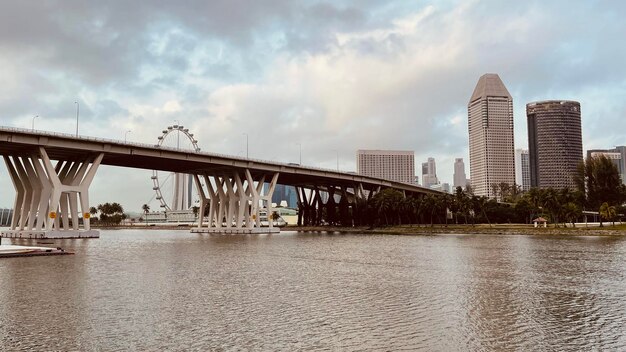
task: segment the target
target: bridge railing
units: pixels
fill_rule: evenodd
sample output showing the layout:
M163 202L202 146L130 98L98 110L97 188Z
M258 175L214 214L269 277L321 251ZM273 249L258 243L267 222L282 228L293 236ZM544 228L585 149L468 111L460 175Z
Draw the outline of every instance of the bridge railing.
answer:
M336 174L339 173L350 176L365 177L365 176L342 170L332 169L313 166L305 166L297 164L289 163L253 158L247 158L225 154L210 152L190 150L183 150L172 147L164 147L157 144L152 144L124 141L107 138L87 136L77 136L73 134L67 133L47 131L35 130L25 128L0 126L0 131L11 132L15 132L25 134L58 137L77 140L83 140L103 143L109 143L127 146L133 146L143 148L158 149L176 152L182 152L211 157L216 157L233 159L246 162L246 161L298 168L332 173ZM420 188L425 188L418 185L410 185ZM395 182L390 180L379 179L388 182ZM367 177L371 179L377 178Z
M175 148L176 147L166 147L155 144L149 144L145 143L124 141L107 138L87 136L78 136L68 133L34 130L25 128L1 126L0 131L24 133L24 134L39 135L55 137L59 137L77 140L85 140L97 142L111 143L128 146L137 146L135 147L158 149L176 152L182 152L201 155L233 159L241 161L248 161L279 165L293 167L298 167L326 172L350 174L348 171L324 168L312 166L305 166L297 164L273 161L269 160L253 158L247 158L225 154L218 153Z

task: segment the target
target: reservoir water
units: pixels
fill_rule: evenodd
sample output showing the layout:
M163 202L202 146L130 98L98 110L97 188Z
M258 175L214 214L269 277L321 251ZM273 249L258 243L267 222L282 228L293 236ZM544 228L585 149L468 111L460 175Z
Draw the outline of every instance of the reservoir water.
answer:
M323 350L336 351L376 351L581 350L626 350L626 237L565 237L466 235L410 236L325 234L284 232L279 235L198 235L183 231L151 230L102 231L100 239L56 241L55 245L77 252L72 256L0 259L0 350L12 351L49 350L174 350L223 351L238 350L271 351ZM15 244L33 244L37 242L10 241Z

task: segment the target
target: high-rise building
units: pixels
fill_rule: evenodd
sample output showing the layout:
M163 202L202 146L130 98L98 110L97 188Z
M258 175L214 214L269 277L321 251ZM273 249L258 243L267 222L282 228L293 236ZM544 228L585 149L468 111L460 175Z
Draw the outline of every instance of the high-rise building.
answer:
M0 208L0 226L9 226L11 222L13 210L11 209L6 209L2 208L1 210Z
M286 201L288 207L293 208L297 208L297 195L295 187L283 185L278 183L275 187L274 193L272 195L272 202L278 205L282 204L280 202Z
M515 149L515 176L516 184L520 187L522 191L527 191L531 188L530 177L530 172L529 151L522 149Z
M465 171L465 167L464 163L463 158L456 158L455 161L454 165L453 186L455 191L457 187L460 187L465 188L467 184L467 179Z
M357 150L357 172L362 175L390 180L404 183L413 184L415 179L415 172L414 151L380 150Z
M542 188L576 188L574 178L578 164L583 160L580 103L573 101L550 100L548 101L533 102L526 105L528 127L530 174L531 186Z
M435 158L429 157L426 163L422 163L422 186L429 188L434 185L438 184L438 179L436 173L436 167Z
M587 158L596 156L603 155L614 162L617 167L623 184L626 185L626 146L618 146L612 149L595 149L587 151Z
M470 176L474 194L481 196L494 197L492 185L503 183L513 185L515 181L514 152L513 107L512 97L497 74L486 74L480 77L468 104L468 118L470 165Z

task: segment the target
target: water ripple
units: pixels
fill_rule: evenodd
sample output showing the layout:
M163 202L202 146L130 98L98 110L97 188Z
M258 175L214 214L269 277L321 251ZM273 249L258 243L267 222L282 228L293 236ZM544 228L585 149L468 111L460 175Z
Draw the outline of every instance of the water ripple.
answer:
M78 252L75 256L9 259L0 262L0 350L15 351L49 350L112 351L141 350L242 351L477 351L508 350L531 351L626 350L626 272L626 240L610 238L574 238L511 236L369 236L284 233L280 235L238 236L195 235L180 231L124 231L103 231L101 240L63 241L59 245Z

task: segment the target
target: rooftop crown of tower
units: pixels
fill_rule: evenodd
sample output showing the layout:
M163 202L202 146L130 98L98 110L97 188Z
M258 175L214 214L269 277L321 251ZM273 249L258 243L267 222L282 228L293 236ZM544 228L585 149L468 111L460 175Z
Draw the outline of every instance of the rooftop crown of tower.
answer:
M511 98L511 96L498 74L488 73L481 76L476 86L470 99L469 103L481 98L492 97L504 97Z

